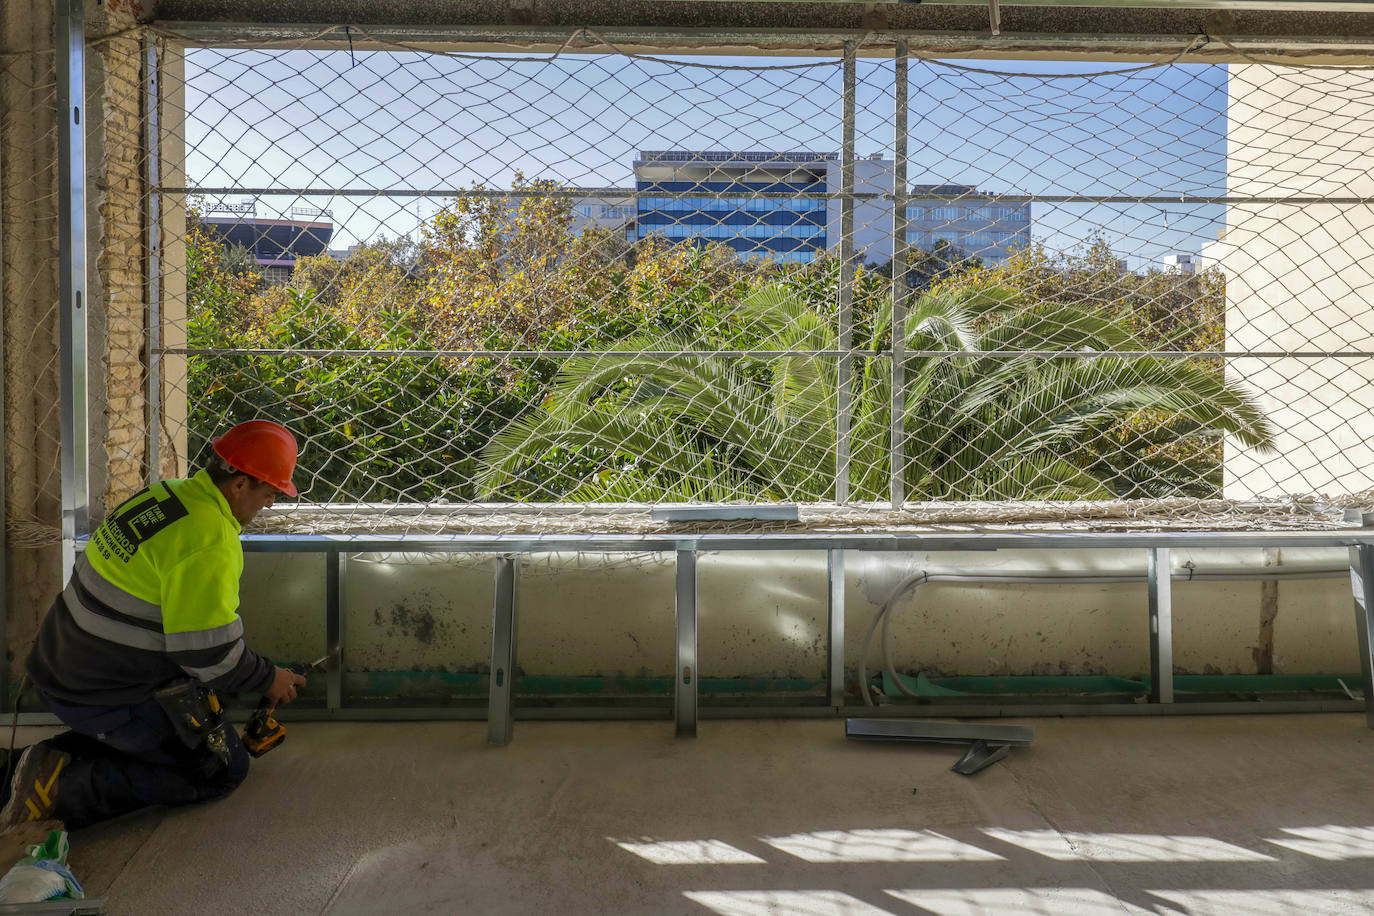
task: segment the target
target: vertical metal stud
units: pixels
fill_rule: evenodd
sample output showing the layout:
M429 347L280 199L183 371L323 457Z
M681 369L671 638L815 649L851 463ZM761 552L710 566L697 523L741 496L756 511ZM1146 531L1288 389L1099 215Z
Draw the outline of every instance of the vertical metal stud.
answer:
M333 712L343 707L344 629L346 593L347 553L338 549L331 549L326 552L326 639L329 658L327 665L327 708Z
M908 235L908 211L909 69L908 64L909 48L906 40L897 40L895 51L895 74L893 227L891 348L892 352L890 413L890 498L892 510L900 509L905 500L905 435L904 424L906 404L905 333L908 290L906 282Z
M496 558L492 650L489 683L488 718L488 744L502 746L509 744L513 736L513 684L516 658L517 604L519 556L512 555Z
M1357 636L1361 668L1367 727L1374 730L1374 659L1371 655L1371 634L1374 630L1374 545L1364 544L1349 549L1352 589L1355 603Z
M160 108L159 61L155 37L144 37L144 91L143 95L145 159L145 199L146 355L146 482L150 484L161 477L160 452L160 434L162 425L161 338L161 217Z
M829 706L840 707L844 706L845 688L845 670L844 666L845 650L845 562L843 549L832 549L827 551L828 557L827 571L828 579L828 621L829 629L828 654Z
M852 403L852 303L854 228L856 89L856 45L852 40L844 43L843 84L843 136L841 178L840 262L837 330L839 355L836 394L836 468L834 495L836 503L846 503L849 499L849 482L851 451L850 434Z
M1150 548L1148 552L1147 569L1149 611L1151 674L1150 701L1157 703L1174 703L1171 598L1171 575L1170 552L1168 548Z
M86 184L84 94L84 0L58 0L56 11L56 60L58 119L60 306L61 437L63 581L69 576L75 557L76 539L89 533L89 456L86 291Z
M677 737L694 737L697 731L699 678L697 652L697 554L693 547L679 547L676 553L675 621L677 642L674 699L674 715Z

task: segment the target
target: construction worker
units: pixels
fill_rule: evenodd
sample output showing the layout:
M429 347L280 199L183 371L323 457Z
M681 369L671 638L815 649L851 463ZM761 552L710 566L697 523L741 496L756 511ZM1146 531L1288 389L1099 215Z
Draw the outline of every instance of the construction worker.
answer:
M229 795L246 777L250 760L239 737L220 714L217 693L261 693L277 705L293 700L305 679L247 648L239 615L238 584L244 566L239 531L281 494L298 495L291 479L297 457L296 440L286 428L270 421L254 420L237 425L213 441L209 466L189 478L160 481L132 496L103 521L76 562L71 579L45 616L27 661L27 674L42 701L71 730L27 748L19 758L0 819L0 830L28 820L57 818L73 829L155 804L180 805Z

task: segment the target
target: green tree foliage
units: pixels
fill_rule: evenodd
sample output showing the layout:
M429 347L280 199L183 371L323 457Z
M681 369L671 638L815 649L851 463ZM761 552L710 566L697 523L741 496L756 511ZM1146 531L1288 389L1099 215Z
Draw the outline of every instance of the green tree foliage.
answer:
M484 452L479 481L484 494L497 494L525 479L547 455L562 449L596 449L609 457L592 477L561 471L538 475L553 497L655 500L749 498L809 501L829 499L835 471L837 359L827 356L796 356L764 363L745 357L649 358L633 352L654 345L647 338L623 341L621 355L569 360L540 408L504 429ZM1231 434L1250 446L1268 447L1273 432L1252 399L1187 361L1150 358L1045 358L945 357L913 357L907 364L905 479L912 499L1106 498L1134 473L1141 456L1128 449L1100 450L1085 458L1084 446L1137 410L1167 415L1179 436ZM1140 346L1123 324L1073 306L1030 299L1012 290L966 280L920 296L906 317L906 347L918 351L1133 350ZM855 367L851 491L856 499L883 499L889 475L886 442L891 392L887 361L867 358ZM835 350L834 324L783 283L758 288L741 302L737 313L762 349ZM865 349L874 349L892 321L890 303L875 318ZM682 335L668 349L712 349L714 340Z
M201 314L192 322L192 345L316 351L297 355L228 354L193 357L190 362L192 454L203 454L207 439L229 423L253 417L271 418L287 424L303 444L297 476L307 498L320 501L433 500L463 492L471 473L471 457L526 401L501 386L492 372L460 372L432 357L404 355L409 350L435 348L425 323L415 309L415 285L383 251L364 251L342 264L325 257L301 259L293 284L328 279L324 294L314 286L270 287L235 301L236 311L251 316L247 323L224 323ZM213 291L220 275L192 276L193 284ZM366 357L327 353L339 350L363 350ZM215 290L213 301L227 298Z
M1126 270L1103 237L1092 238L1082 251L1056 254L1037 244L1026 247L998 266L970 272L969 279L998 284L1044 301L1063 302L1119 322L1134 335L1136 349L1194 352L1224 348L1225 283L1220 271L1212 268L1194 276L1151 269L1141 273ZM1220 493L1224 442L1220 435L1206 434L1167 414L1145 408L1121 418L1113 428L1104 429L1084 446L1100 471L1110 477L1114 491L1129 498L1174 495L1213 496ZM1220 360L1200 358L1190 361L1196 370L1220 377L1223 371ZM1124 463L1112 457L1123 453L1140 457L1135 463Z
M346 259L302 257L287 286L267 286L245 251L229 249L192 214L188 234L189 343L228 352L190 357L191 450L202 458L209 438L232 422L260 416L284 421L304 443L298 476L308 500L345 502L497 499L829 499L833 491L837 362L833 356L691 357L683 351L836 351L842 266L833 256L798 265L741 259L724 245L653 238L632 241L602 228L572 233L572 200L545 183L520 181L516 198L478 191L457 197L425 227L419 241L384 241L358 247ZM1218 493L1222 434L1263 448L1272 433L1249 397L1224 383L1215 362L1128 356L1085 359L926 357L907 363L906 480L913 499L1102 497ZM1123 272L1104 242L1066 259L1033 247L992 268L946 247L914 257L908 280L918 286L905 327L907 349L953 353L963 350L1210 348L1220 343L1224 292L1214 274L1195 278ZM854 359L851 492L859 500L886 497L891 361L859 355ZM891 346L891 270L858 267L849 275L853 346L867 353ZM614 351L610 357L500 356L511 351ZM487 355L416 355L416 351L490 351Z
M575 350L603 346L648 329L699 329L711 326L763 267L742 263L720 245L667 244L655 239L611 246L605 233L571 234L571 200L534 194L513 201L478 192L458 197L426 227L419 243L382 242L357 248L344 261L325 256L300 258L287 286L266 286L255 269L241 270L222 240L193 217L188 235L189 343L194 348L232 351L190 358L191 455L203 459L209 439L231 422L265 416L286 423L304 444L298 474L306 498L319 501L420 501L471 499L474 457L508 421L538 402L561 361L553 358L413 355L414 351ZM560 459L573 466L595 459L567 453ZM292 350L291 354L254 354L243 350ZM543 187L521 181L520 191Z

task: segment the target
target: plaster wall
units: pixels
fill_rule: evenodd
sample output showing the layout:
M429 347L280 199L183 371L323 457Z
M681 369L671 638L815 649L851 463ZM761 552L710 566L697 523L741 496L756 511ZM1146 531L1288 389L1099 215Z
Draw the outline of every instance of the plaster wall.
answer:
M932 583L898 601L890 641L897 668L935 675L1140 674L1149 670L1146 591L1142 584L1009 585ZM517 663L522 674L559 677L671 677L674 663L673 560L668 554L611 557L563 554L523 559L519 591ZM351 554L344 584L347 671L485 672L490 656L494 565L490 558L469 555ZM1359 670L1349 579L1280 581L1275 595L1260 582L1174 582L1175 671L1202 674L1259 674L1266 659L1272 673L1351 673ZM766 552L707 553L698 560L700 676L823 679L827 663L826 559L823 553ZM1054 554L1032 551L908 554L846 554L846 668L856 668L866 629L899 580L916 571L1144 573L1143 551L1104 550ZM249 554L244 583L244 614L252 643L284 660L313 659L325 653L323 556ZM1200 572L1240 566L1338 567L1348 562L1344 550L1288 551L1172 551L1175 569L1191 561ZM865 658L870 674L882 665L876 641Z

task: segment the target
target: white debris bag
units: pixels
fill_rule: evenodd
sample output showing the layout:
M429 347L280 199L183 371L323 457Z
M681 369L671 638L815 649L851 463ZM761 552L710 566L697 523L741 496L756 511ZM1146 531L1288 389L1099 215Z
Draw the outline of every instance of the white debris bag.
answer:
M21 903L33 903L58 898L82 899L85 894L67 866L68 836L66 830L52 830L43 843L28 847L28 854L13 865L0 881L0 904Z

